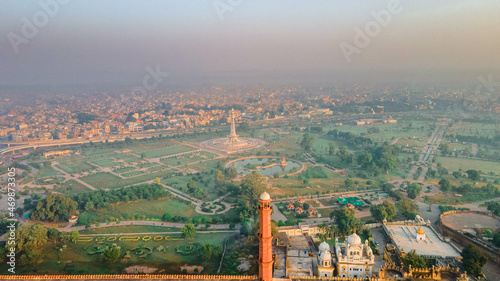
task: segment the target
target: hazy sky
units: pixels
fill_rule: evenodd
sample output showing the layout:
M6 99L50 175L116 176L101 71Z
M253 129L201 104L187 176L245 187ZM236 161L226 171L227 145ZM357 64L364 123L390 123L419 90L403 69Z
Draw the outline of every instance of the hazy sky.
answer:
M65 0L55 6L56 0L25 1L17 0L0 0L0 85L49 84L89 84L104 83L137 84L148 74L146 66L155 69L158 64L161 71L170 73L169 79L219 77L253 77L277 74L300 80L301 75L317 75L323 79L332 80L348 77L371 78L392 81L396 79L423 81L448 77L473 80L479 75L500 74L500 0L420 0L416 1L402 0L388 22L375 23L373 12L391 11L391 1L319 0L216 0L181 0L175 1L157 0ZM371 42L355 45L356 28L363 29L372 27ZM356 48L347 60L342 50L341 45ZM42 7L45 3L52 3L48 12ZM37 28L35 32L29 28L32 24Z

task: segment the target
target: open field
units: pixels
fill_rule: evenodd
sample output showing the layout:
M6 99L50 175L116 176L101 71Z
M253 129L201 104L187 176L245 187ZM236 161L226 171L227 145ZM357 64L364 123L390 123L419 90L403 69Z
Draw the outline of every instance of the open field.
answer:
M67 194L74 194L91 191L91 190L82 184L72 179L62 184L60 188L56 191L61 192Z
M496 124L473 123L467 122L456 122L451 124L447 131L447 134L471 136L481 136L494 137L498 129L498 125Z
M168 165L175 166L193 163L203 161L209 159L213 159L216 155L212 153L206 152L195 152L195 153L183 155L178 157L173 157L161 159L161 162L164 163Z
M330 213L336 209L337 208L321 208L323 209L318 209L318 213L322 215L321 216L322 218L329 217Z
M167 156L179 153L195 150L193 147L182 145L175 145L177 146L173 146L161 148L156 149L143 152L144 153L146 158L155 158Z
M473 169L482 171L484 173L494 172L495 173L499 173L500 169L500 162L485 161L459 158L448 157L438 156L436 159L436 163L439 162L450 171L457 171L461 168L464 172L469 169Z
M38 171L37 176L38 177L49 177L57 175L60 175L60 173L51 167L43 167Z
M86 163L86 160L78 157L71 157L69 158L64 158L60 160L58 160L59 164L57 166L66 172L71 174L76 173L81 173L87 171L89 171L95 169L95 167Z
M104 172L79 178L83 181L95 187L100 189L104 189L108 188L111 189L120 188L126 186L140 183L148 181L153 180L157 177L163 177L166 172L161 172L151 173L130 178L122 179L114 175L109 173Z

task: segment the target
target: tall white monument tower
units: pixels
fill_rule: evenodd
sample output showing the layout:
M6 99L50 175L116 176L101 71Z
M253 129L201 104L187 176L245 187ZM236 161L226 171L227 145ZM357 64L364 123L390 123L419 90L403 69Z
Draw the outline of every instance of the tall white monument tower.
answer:
M231 109L230 115L231 121L231 131L229 135L228 134L229 139L229 143L233 144L238 142L238 135L236 134L235 127L235 114L234 109Z

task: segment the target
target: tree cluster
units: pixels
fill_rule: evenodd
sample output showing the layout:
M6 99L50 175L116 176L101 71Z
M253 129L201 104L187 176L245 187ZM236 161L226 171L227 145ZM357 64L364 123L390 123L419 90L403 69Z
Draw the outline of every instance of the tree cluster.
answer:
M35 208L33 210L30 217L33 220L37 220L53 222L68 221L70 217L76 213L77 209L77 203L70 198L62 194L50 194L45 198L39 201Z
M396 206L399 211L408 219L414 219L417 214L419 210L419 208L417 204L413 203L414 202L408 199L402 199L396 203Z
M463 258L463 265L468 274L477 277L481 275L482 268L483 268L487 261L487 257L482 253L478 250L477 250L475 246L471 244L467 245L462 251L461 255Z
M350 209L345 207L345 208L335 210L330 213L330 217L331 219L335 219L335 221L338 226L339 231L342 235L346 235L360 228L361 228L361 224L360 220L355 217L355 211L354 209Z
M141 199L147 199L149 200L167 196L171 194L160 184L152 183L154 184L146 184L134 186L117 190L112 190L108 191L100 190L77 194L72 197L78 204L78 208L84 210L94 209L94 208L98 209L110 204L110 203L134 201Z
M371 205L370 210L372 217L379 222L382 222L385 218L385 220L390 221L396 216L396 208L393 204L386 200L382 203L384 204L376 205Z

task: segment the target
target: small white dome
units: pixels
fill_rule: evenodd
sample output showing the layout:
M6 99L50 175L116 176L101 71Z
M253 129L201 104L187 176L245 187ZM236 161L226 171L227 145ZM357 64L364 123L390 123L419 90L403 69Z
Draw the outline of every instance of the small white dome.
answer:
M362 243L361 240L361 238L355 233L351 234L347 239L347 244L352 245L358 245Z
M321 252L330 251L330 245L328 243L324 242L322 242L319 246L319 251Z
M266 192L265 192L261 194L260 197L261 200L268 200L270 199L270 195Z
M323 251L325 252L320 252L319 256L319 260L323 261L326 260L331 260L332 258L332 254L328 251Z

